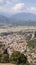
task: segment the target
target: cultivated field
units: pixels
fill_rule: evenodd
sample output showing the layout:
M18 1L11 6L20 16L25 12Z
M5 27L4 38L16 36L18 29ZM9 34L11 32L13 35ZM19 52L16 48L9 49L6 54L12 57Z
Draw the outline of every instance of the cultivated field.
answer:
M13 31L14 32L24 30L24 31L29 30L36 30L36 26L13 26L15 27L10 27L4 28L0 28L0 32L12 32Z

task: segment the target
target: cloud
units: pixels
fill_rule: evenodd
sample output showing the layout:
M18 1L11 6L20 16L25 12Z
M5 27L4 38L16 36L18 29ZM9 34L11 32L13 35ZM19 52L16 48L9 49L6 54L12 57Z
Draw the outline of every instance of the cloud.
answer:
M10 5L11 3L11 2L7 0L6 3L6 5Z
M18 12L19 12L24 9L24 5L25 7L24 3L19 3L15 5L12 9L13 11Z
M3 0L0 0L1 3Z
M1 5L0 8L1 11L3 9Z
M11 10L12 12L12 10L17 13L20 12L26 12L36 14L36 7L30 6L31 7L27 7L24 3L19 3L15 5Z
M27 12L29 12L35 14L36 14L36 7L32 7L32 6L28 8L27 7Z
M25 6L25 4L23 3L18 3L13 6L7 7L10 3L8 1L7 4L7 5L1 7L3 8L0 7L1 10L6 13L8 13L12 14L10 13L14 14L20 12L22 12L24 10Z
M31 6L33 5L28 6L29 4L28 5L24 2L21 1L23 0L0 0L0 12L3 12L9 14L14 14L22 12L27 12L36 14L36 6Z
M7 7L13 4L12 3L10 0L6 0L5 3L5 4Z

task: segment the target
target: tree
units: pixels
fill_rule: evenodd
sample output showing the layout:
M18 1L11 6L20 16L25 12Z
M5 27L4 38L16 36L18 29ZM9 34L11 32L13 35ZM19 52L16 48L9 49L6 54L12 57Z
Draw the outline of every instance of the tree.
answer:
M16 64L21 64L21 63L25 64L27 61L27 57L23 54L18 51L14 51L10 57L10 62Z

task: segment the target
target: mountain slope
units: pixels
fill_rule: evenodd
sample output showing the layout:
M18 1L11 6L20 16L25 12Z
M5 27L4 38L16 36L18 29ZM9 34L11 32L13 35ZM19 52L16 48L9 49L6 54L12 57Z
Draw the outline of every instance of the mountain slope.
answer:
M25 20L25 21L30 20L34 21L32 20L36 21L36 15L35 14L27 13L19 13L17 14L16 14L12 16L10 16L14 19Z
M3 15L0 15L0 23L5 24L18 25L36 25L36 15L29 13L20 13L16 14L11 16L12 17L7 17Z

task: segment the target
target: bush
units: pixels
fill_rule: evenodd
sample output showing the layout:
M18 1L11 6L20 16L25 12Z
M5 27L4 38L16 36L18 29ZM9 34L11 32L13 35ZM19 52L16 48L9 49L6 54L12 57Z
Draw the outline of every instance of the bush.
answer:
M1 59L2 55L0 53L0 62L1 64Z
M0 54L0 63L9 63L9 62L14 64L21 65L29 65L29 63L27 61L27 57L23 54L18 51L14 51L10 57L9 59L9 56L6 54Z
M23 54L17 51L15 51L15 53L14 51L10 57L10 62L16 64L21 64L21 63L25 64L27 61L27 57Z
M34 48L35 48L36 44L36 39L31 39L33 40L28 41L28 46Z
M9 56L8 58L7 54L2 54L2 57L0 54L0 63L8 63L9 61Z

